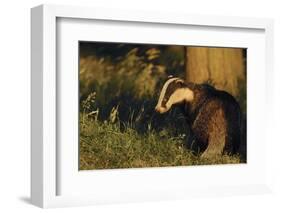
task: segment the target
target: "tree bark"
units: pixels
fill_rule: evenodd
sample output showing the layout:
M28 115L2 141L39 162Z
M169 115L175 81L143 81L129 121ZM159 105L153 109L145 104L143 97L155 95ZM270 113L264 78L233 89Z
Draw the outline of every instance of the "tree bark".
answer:
M245 83L246 76L244 59L243 58L243 50L240 48L220 48L198 47L185 47L186 71L186 79L188 82L201 83L208 83L214 86L218 89L224 90L235 96L239 94L239 85L241 82Z

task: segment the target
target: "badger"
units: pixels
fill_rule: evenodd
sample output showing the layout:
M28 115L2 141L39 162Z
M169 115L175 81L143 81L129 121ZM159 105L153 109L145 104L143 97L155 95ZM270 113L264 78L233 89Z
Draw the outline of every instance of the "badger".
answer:
M158 102L155 108L155 111L162 114L168 112L171 108L176 106L181 108L190 129L189 143L192 141L196 141L202 158L210 158L221 155L225 153L229 154L233 154L237 153L240 143L241 137L240 139L241 113L240 106L233 96L224 91L218 90L207 84L203 84L187 83L180 78L170 77L164 84L159 97Z

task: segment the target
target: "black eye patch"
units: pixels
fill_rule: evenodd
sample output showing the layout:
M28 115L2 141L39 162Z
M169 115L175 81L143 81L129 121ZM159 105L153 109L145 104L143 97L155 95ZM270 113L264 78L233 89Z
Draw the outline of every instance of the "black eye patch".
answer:
M165 107L170 97L177 89L182 88L182 82L178 82L174 81L170 83L167 88L163 99L161 105L163 107Z

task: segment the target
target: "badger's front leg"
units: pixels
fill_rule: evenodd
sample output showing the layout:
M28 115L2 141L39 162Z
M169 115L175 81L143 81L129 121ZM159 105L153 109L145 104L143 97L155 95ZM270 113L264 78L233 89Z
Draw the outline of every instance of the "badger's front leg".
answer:
M201 158L206 158L208 159L223 155L223 153L226 145L227 133L227 125L223 111L219 109L220 110L216 110L211 118L208 122L207 128L208 134L208 145L206 149L201 156Z
M220 138L217 138L216 136L213 138L211 138L207 148L202 154L200 157L201 158L205 159L209 159L217 157L222 155L224 150L225 144L225 139L224 137Z

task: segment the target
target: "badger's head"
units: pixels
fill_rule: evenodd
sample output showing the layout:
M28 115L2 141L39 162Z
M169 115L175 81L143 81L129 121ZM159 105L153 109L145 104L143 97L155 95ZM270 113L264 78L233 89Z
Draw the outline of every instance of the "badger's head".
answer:
M194 97L194 94L192 90L187 87L183 80L179 78L169 77L169 78L165 83L162 89L159 97L158 102L155 108L156 111L162 114L163 113L167 112L173 105L179 104L183 104L192 101Z

